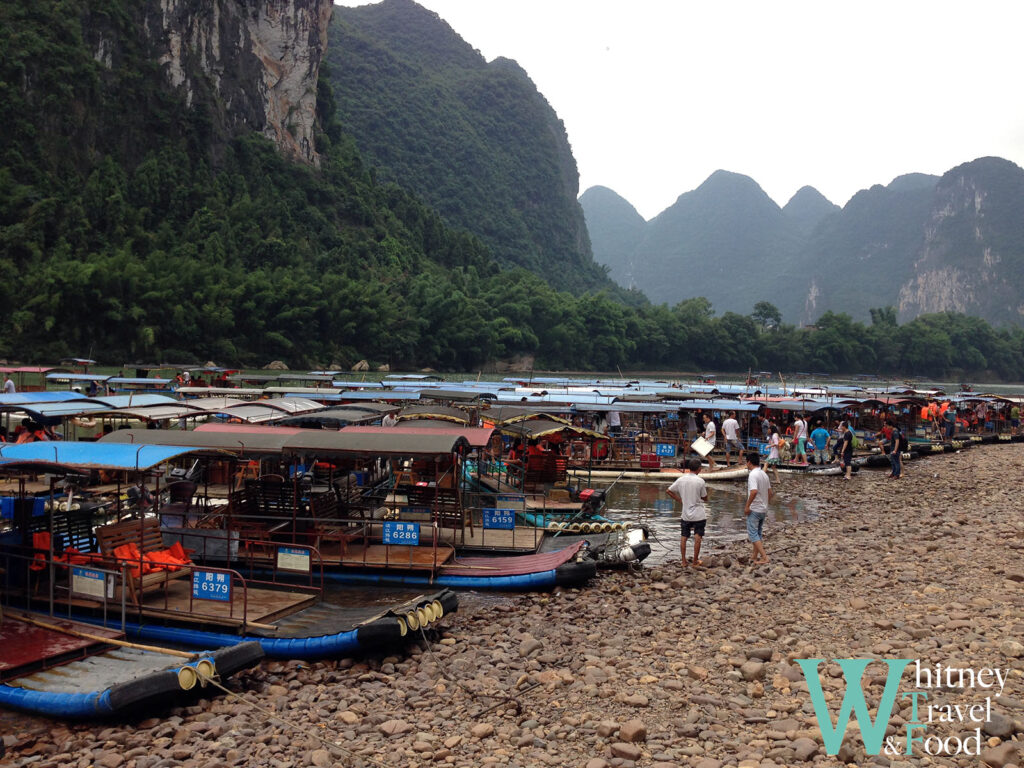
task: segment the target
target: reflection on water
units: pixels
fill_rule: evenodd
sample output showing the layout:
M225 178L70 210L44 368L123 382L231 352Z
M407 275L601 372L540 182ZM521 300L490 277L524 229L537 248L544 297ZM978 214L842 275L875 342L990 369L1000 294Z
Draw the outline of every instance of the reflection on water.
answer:
M680 559L679 549L680 515L679 505L667 496L665 492L670 483L633 483L619 480L609 492L605 516L616 521L635 521L646 525L652 534L652 552L644 563L648 565ZM746 538L744 509L747 493L745 481L708 483L708 519L702 552L714 551L716 542L741 540ZM816 504L806 499L804 491L809 490L809 484L832 481L834 478L813 478L794 477L785 479L775 489L775 496L769 505L768 526L774 521L804 521L817 517Z

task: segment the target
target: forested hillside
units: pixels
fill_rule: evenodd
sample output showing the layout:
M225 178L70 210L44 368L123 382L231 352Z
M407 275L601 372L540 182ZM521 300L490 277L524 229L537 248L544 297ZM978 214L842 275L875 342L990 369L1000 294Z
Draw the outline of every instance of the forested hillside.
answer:
M384 180L394 180L438 210L447 222L480 236L500 265L526 267L557 288L578 292L617 288L593 259L581 208L577 202L578 174L563 124L523 70L513 61L499 58L489 63L434 13L409 0L385 0L381 3L351 8L336 7L329 35L328 57L340 120Z
M467 369L514 354L535 354L556 364L586 365L583 322L574 299L560 295L526 272L498 272L485 246L474 236L448 228L436 213L396 185L378 183L337 121L328 79L320 78L318 113L327 117L316 135L321 170L284 159L269 141L252 131L232 130L200 91L189 102L168 85L141 32L143 8L137 3L18 2L0 4L0 92L12 118L0 136L0 289L4 307L0 353L23 360L51 360L66 354L89 354L111 363L131 359L216 360L231 364L258 364L277 357L295 364L349 364L362 358L401 365ZM109 62L93 55L101 38L111 53Z
M606 293L562 293L525 268L502 269L483 239L451 226L418 196L378 177L346 131L327 77L318 68L329 5L323 0L287 0L283 4L168 0L159 7L139 0L10 0L0 5L0 92L8 117L0 137L0 355L29 362L83 354L114 365L139 360L255 365L279 358L293 366L349 365L365 357L374 363L468 371L514 357L521 365L565 369L801 369L1024 379L1024 330L998 330L960 314L938 313L898 327L895 307L874 308L870 327L828 312L811 331L783 322L772 304L736 308L719 316L704 297L667 305L625 304ZM750 201L749 183L719 179ZM949 195L970 187L972 175L964 172L962 185L950 178ZM290 90L268 89L286 78L296 76ZM286 62L267 58L277 48L287 53ZM445 60L451 50L422 51ZM284 12L294 14L290 24L276 23ZM400 105L386 119L402 121ZM564 266L563 285L575 274ZM314 85L315 105L305 101Z
M768 300L780 304L791 272L798 240L795 228L782 211L751 178L735 173L717 171L695 190L681 195L673 205L648 222L632 257L634 284L653 301L673 303L696 296L706 297L717 309L746 313L757 301Z

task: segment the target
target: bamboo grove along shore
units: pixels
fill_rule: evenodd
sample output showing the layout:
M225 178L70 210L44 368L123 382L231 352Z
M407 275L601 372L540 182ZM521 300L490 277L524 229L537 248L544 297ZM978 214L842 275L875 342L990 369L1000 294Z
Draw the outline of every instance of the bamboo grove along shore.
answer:
M0 418L12 443L0 446L0 547L3 593L9 628L42 622L47 633L90 636L73 654L97 657L113 642L172 644L194 648L193 665L219 648L247 648L245 660L221 663L225 675L266 655L282 658L330 658L407 643L438 624L459 605L455 589L545 589L586 584L598 566L637 566L650 550L643 527L608 520L601 515L605 483L629 475L669 483L689 445L687 415L736 413L742 421L744 448L764 450L758 427L762 416L780 422L799 412L830 427L843 418L862 434L860 463L871 467L881 458L869 438L881 418L895 417L912 438L907 457L961 449L979 443L1019 439L1018 397L909 388L778 391L752 383L546 380L450 383L422 375L400 375L369 383L338 380L333 372L310 372L314 387L178 386L162 395L133 380L131 393L89 396L72 388L78 379L49 369L49 387L0 396ZM325 584L403 585L416 593L371 607L336 604L325 597ZM38 669L68 660L47 650L0 667L0 682L29 681ZM742 478L746 470L729 468L703 476L722 481ZM101 678L90 702L125 681ZM942 409L956 413L951 434L936 418ZM786 470L825 475L829 467L783 466ZM171 701L165 682L156 701Z

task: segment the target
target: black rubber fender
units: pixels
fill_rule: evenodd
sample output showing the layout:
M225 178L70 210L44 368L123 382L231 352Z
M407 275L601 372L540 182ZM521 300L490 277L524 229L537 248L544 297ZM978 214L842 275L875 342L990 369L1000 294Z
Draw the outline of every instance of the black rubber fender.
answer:
M382 646L391 646L403 640L399 618L392 615L388 615L358 627L356 636L361 650L366 651L372 651Z
M555 573L557 586L570 587L582 586L596 575L597 567L596 561L590 559L582 561L569 561L557 567Z
M458 608L458 596L453 590L447 589L437 595L435 599L440 601L446 615L457 612Z
M159 704L177 703L182 698L182 690L175 670L163 670L146 676L112 686L109 690L109 696L112 713L123 714L130 712L150 712Z
M212 655L218 676L229 677L241 670L252 667L259 663L265 656L262 646L258 641L249 641L217 650Z

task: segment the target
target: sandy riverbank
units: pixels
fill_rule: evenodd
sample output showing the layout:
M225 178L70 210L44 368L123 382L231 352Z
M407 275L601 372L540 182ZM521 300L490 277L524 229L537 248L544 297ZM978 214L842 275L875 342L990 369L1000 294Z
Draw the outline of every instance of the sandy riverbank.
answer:
M464 611L448 620L443 635L401 657L326 663L267 663L231 682L230 687L299 727L285 727L246 704L224 696L163 718L133 724L67 725L18 715L0 714L8 760L15 765L147 768L169 766L272 766L276 768L344 765L439 766L740 766L837 765L838 758L826 756L807 686L795 659L823 658L821 682L834 715L845 688L836 658L911 658L924 666L1009 670L1005 689L930 690L929 704L976 704L991 699L988 723L931 724L921 735L973 734L978 726L987 757L996 765L1014 764L1013 749L1024 737L1024 518L1021 495L1024 453L1020 445L995 445L910 463L903 481L888 481L881 472L865 472L850 482L824 477L814 489L822 516L815 522L773 528L767 542L771 566L746 566L747 544L727 546L707 558L710 567L696 571L669 564L640 572L605 574L588 590L524 596ZM911 757L866 756L859 738L848 738L839 756L852 765L982 765L979 756L925 755L919 742ZM886 666L876 662L865 673L872 712L885 683ZM889 724L902 749L911 700L898 701ZM330 750L312 735L342 742L347 751Z

